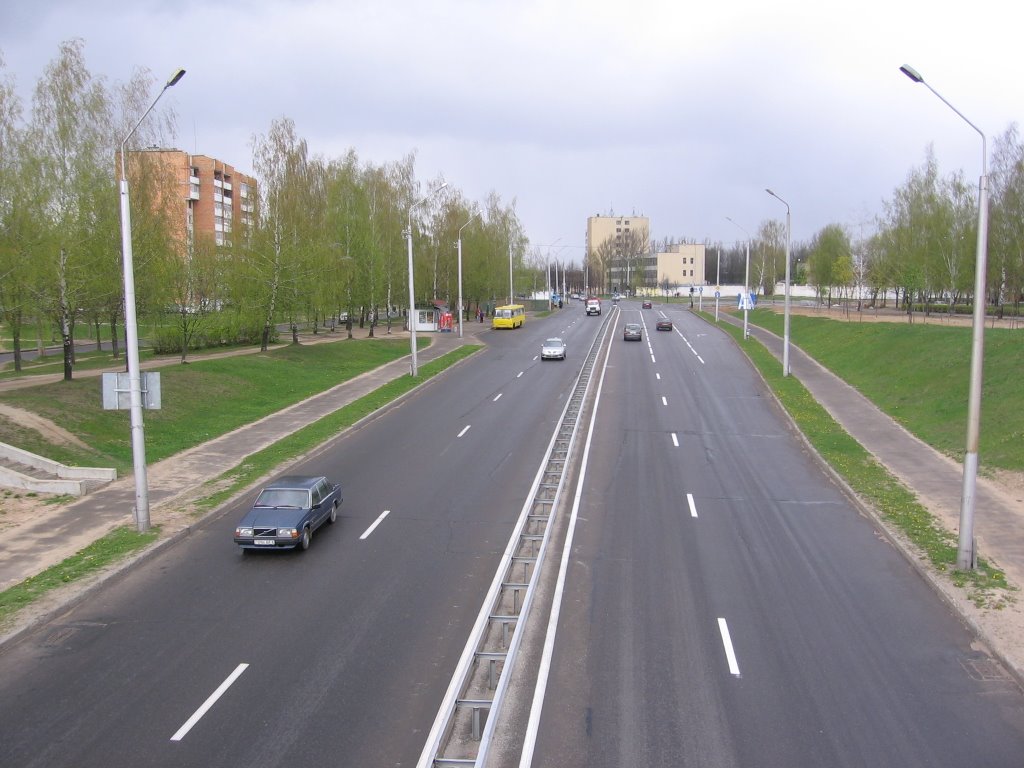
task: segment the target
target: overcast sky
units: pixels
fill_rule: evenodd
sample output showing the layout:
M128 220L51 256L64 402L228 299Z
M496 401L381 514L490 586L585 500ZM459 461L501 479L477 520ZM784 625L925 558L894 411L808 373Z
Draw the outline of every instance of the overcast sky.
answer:
M295 0L0 0L0 48L28 111L33 87L63 40L83 38L88 67L111 83L127 81L136 68L147 68L161 81L181 66L188 75L162 98L178 112L177 148L213 156L250 173L252 136L265 134L275 118L290 117L313 152L333 159L353 147L362 160L383 164L415 150L420 181L443 177L472 201L495 191L515 207L533 245L555 244L561 258L580 260L587 216L598 214L648 215L653 237L673 236L732 243L746 237L726 216L753 234L764 219L784 219L785 207L763 191L769 186L792 205L794 240L806 240L828 223L846 224L855 238L869 233L884 204L933 142L942 173L961 170L975 183L981 171L981 138L930 92L898 71L908 63L992 140L1024 116L1024 56L1020 55L1024 6L1013 0L909 0L813 1L573 0Z

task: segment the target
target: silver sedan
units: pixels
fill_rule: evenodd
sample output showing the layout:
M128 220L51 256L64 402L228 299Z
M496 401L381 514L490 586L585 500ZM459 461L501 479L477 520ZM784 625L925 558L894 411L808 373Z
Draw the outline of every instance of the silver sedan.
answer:
M541 355L541 360L550 359L557 359L566 360L566 346L562 339L558 338L549 338L543 342L542 346Z

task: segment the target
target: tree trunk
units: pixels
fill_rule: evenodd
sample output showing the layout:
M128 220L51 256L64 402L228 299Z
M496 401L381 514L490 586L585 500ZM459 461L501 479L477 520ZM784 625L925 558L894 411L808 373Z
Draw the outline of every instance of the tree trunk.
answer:
M264 352L268 351L269 346L270 326L269 320L264 325L261 336L261 351Z
M187 356L189 339L188 338L188 327L189 319L187 315L187 309L183 304L179 312L179 319L182 331L180 340L181 348L180 363L185 365Z
M59 298L58 313L62 339L64 378L65 382L72 380L73 353L73 342L70 330L70 310L68 304L66 274L67 255L65 249L60 249L58 278L59 284Z
M110 318L110 326L112 350L112 355L114 359L118 358L120 353L119 346L119 338L117 329L118 311L112 311Z
M21 340L21 323L12 323L13 352L14 370L21 373L22 367Z
M73 360L72 355L73 349L72 338L66 329L67 327L66 321L63 323L62 336L63 358L64 365L63 368L63 377L65 381L72 381Z

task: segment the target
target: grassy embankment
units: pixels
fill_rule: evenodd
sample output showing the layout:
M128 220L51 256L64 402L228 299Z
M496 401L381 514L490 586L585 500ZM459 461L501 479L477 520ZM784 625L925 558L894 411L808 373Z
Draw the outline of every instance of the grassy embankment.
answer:
M905 535L918 548L937 571L949 574L953 582L965 588L975 604L998 607L1011 598L1004 575L981 557L976 572L955 571L957 543L955 535L941 527L910 490L877 461L818 404L795 376L783 377L778 360L755 339L742 342L742 329L722 322L718 326L734 337L814 448L860 497L873 506L886 522ZM909 327L879 328L880 324L835 328L844 324L821 319L792 317L791 340L817 359L817 345L828 349L822 361L842 376L857 368L858 374L847 379L873 400L875 392L885 390L887 399L900 405L916 400L931 400L898 410L907 429L918 434L936 429L935 411L953 410L942 387L925 386L930 379L938 377L953 378L957 373L937 369L940 360L949 360L948 348L960 346L945 335L919 334ZM773 312L754 312L753 321L775 330ZM992 368L1002 370L1005 351L994 345ZM868 378L884 378L886 382L860 385ZM990 439L998 446L1005 441L994 434ZM967 394L962 395L959 410L962 415ZM1003 411L1002 404L991 404L991 410ZM860 368L866 366L875 373L874 377ZM901 338L900 330L907 331L910 338ZM1012 397L1020 404L1019 389ZM957 425L957 433L962 435L965 427ZM944 436L947 443L956 439ZM780 335L782 317L778 317Z
M941 452L962 462L965 445L971 335L970 328L930 324L849 322L795 315L791 317L791 342L856 388L904 427ZM979 452L982 467L1024 472L1024 388L1021 377L1024 372L1024 337L1019 330L989 329L985 334L982 413ZM769 310L756 310L750 314L750 321L782 336L783 315Z
M408 353L405 341L377 340L281 348L270 353L209 360L192 365L162 369L163 410L146 413L147 460L152 462L230 431ZM421 365L417 379L404 375L265 449L246 457L243 463L213 482L218 488L196 504L198 513L214 507L280 464L305 453L377 409L481 348L465 344L440 359ZM98 380L92 379L0 393L0 401L27 408L57 421L95 449L68 452L82 454L92 463L105 456L122 466L131 466L127 413L99 411ZM99 570L154 541L159 531L140 534L128 528L120 528L54 567L0 593L0 623L47 592ZM0 417L0 431L11 431L12 423ZM57 458L49 446L44 454Z

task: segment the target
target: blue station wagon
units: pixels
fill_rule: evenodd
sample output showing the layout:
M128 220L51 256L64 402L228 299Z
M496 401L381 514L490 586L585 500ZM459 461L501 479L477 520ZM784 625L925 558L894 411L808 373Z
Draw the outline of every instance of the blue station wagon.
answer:
M284 476L266 486L260 493L252 507L235 529L234 542L245 549L270 549L295 548L308 549L314 532L323 524L336 522L339 504L343 501L341 486L324 477Z

